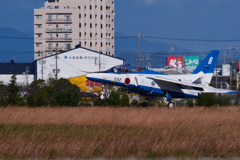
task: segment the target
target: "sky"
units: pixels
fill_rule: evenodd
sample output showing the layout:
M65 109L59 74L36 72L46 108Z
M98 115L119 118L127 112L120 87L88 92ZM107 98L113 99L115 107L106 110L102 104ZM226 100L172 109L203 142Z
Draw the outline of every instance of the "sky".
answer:
M149 37L160 37L185 39L230 40L240 40L240 0L115 0L115 31L126 35L127 36L135 36L139 33L144 36ZM45 0L0 0L0 18L1 20L0 27L10 27L18 30L22 32L28 32L33 31L33 9L43 7ZM183 48L191 47L199 50L204 45L205 47L209 46L214 49L220 47L227 48L231 45L233 47L240 47L240 42L211 42L207 44L204 42L200 42L170 41ZM162 40L150 38L150 41L165 41L167 40Z

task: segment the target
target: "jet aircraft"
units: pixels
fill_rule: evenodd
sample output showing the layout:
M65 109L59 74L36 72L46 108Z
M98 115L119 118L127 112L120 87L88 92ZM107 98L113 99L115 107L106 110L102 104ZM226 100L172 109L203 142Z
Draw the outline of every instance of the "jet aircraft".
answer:
M209 86L211 80L214 73L214 69L218 58L219 52L218 50L212 50L199 65L191 74L185 75L169 75L153 71L146 68L138 68L137 70L133 70L129 69L128 65L122 66L116 66L106 71L89 74L86 76L89 80L105 84L123 87L125 87L129 90L140 95L151 97L163 97L165 102L168 107L172 108L174 105L174 98L197 98L200 94L209 93L235 93L239 91L236 91L223 89L219 89ZM145 102L141 105L148 106L148 102Z

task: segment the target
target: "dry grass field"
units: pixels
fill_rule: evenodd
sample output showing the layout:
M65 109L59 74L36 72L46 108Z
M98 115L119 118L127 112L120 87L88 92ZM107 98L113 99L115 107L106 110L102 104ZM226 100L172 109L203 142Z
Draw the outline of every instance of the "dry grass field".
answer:
M139 108L135 107L114 108L112 107L84 107L72 108L68 107L60 108L42 108L9 107L5 108L0 108L0 159L47 158L85 158L104 157L108 158L145 157L166 157L170 156L177 157L200 157L204 156L211 157L233 157L240 156L240 107L215 107L211 108L201 107L196 107L192 108L184 107L171 109L158 107Z

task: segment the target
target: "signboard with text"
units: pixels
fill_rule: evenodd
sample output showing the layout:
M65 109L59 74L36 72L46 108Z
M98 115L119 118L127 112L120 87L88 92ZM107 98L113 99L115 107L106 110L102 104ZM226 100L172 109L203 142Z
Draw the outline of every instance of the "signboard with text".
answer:
M199 64L199 56L186 56L188 57L184 57L185 66L186 68L190 68L197 67Z
M172 66L172 68L184 68L184 60L183 56L176 56L178 57L175 56L173 57L167 57L167 64L168 66Z

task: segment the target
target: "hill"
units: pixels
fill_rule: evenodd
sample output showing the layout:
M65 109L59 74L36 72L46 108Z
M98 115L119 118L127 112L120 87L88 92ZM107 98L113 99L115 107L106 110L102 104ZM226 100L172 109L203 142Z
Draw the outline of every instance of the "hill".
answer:
M10 60L15 59L18 61L16 62L32 62L33 60L33 47L34 49L33 33L32 36L28 33L23 33L15 29L11 28L6 28L0 27L0 55L1 57L0 62L10 62ZM20 37L21 37L21 39L17 38ZM27 39L22 39L22 38L26 38Z

